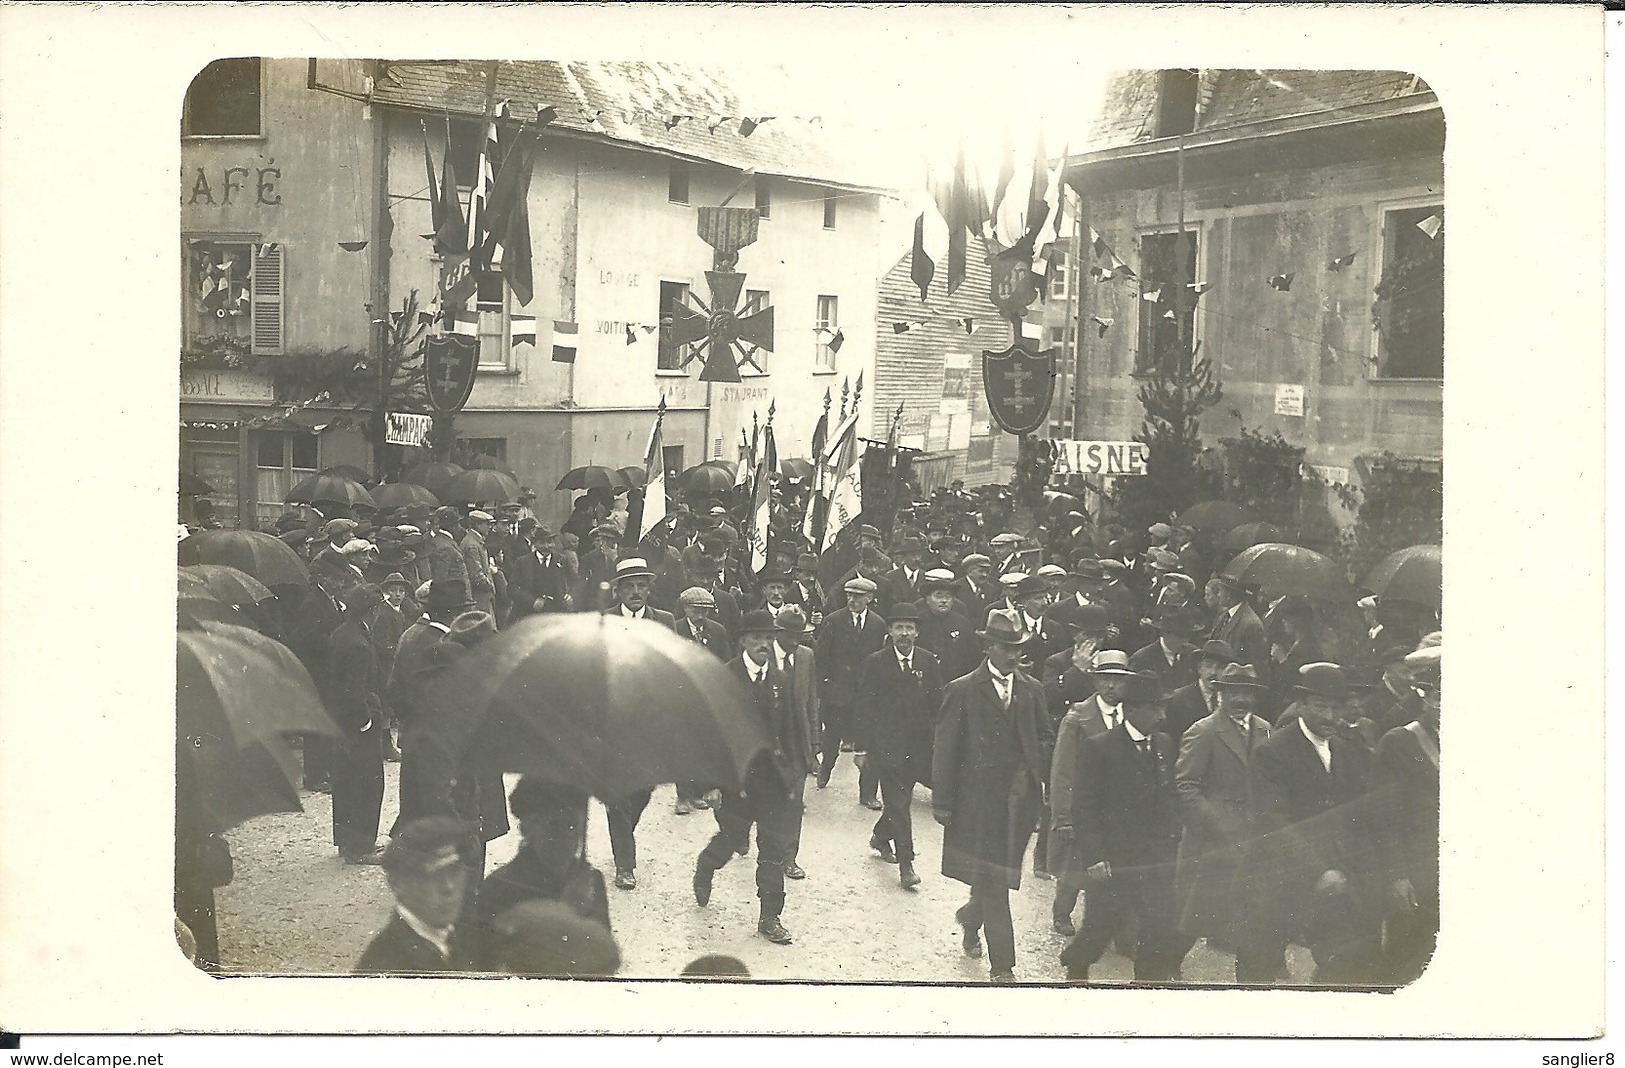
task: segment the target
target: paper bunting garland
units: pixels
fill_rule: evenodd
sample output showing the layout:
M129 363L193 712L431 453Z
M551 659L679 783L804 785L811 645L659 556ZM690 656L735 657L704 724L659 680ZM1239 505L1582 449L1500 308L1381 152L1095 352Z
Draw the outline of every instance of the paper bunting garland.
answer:
M1143 301L1152 302L1158 302L1161 298L1161 288L1146 290L1141 292L1140 297Z
M1342 268L1347 267L1352 265L1356 257L1356 253L1351 253L1332 259L1328 264L1328 269L1333 272L1340 272Z
M1091 321L1097 325L1097 336L1103 338L1107 332L1114 324L1114 317L1091 316Z
M1289 292L1294 275L1294 272L1287 272L1270 276L1267 283L1271 288L1281 292Z
M1423 219L1416 223L1417 228L1419 229L1431 239L1436 239L1443 226L1443 218L1436 214Z
M577 349L578 327L576 323L571 322L553 321L554 333L551 358L552 362L574 364L576 357Z
M537 336L536 320L535 316L517 315L511 316L510 335L512 345L524 344L535 345Z
M352 253L358 252L366 248L369 243L366 239L358 241L342 241L338 242L338 246L344 251Z
M1213 288L1211 283L1186 283L1185 287L1192 290L1193 296L1198 298Z

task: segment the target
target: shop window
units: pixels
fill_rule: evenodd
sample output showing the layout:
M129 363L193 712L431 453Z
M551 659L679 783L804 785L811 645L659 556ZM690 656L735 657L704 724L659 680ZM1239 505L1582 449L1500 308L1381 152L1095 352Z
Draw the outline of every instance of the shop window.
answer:
M1140 246L1142 299L1138 301L1138 347L1135 364L1135 374L1149 374L1162 367L1174 370L1188 365L1190 349L1195 337L1195 300L1189 285L1195 282L1195 267L1198 257L1198 234L1193 231L1142 234ZM1143 300L1143 294L1158 293L1156 300Z
M838 297L831 295L818 295L817 300L817 315L815 323L817 342L815 353L815 370L832 371L836 370L836 351L831 345L832 336L839 328Z
M313 433L258 431L254 442L256 473L255 497L256 501L256 519L262 528L272 523L285 509L285 497L295 484L319 470L319 437Z
M672 318L680 308L687 308L690 285L682 282L661 281L660 287L659 320L660 324L657 366L659 370L677 371L682 369L684 357L688 346L675 343L671 336Z
M262 112L261 60L257 58L232 58L211 62L193 80L186 94L183 106L182 135L189 137L232 136L259 136L262 132Z
M250 236L189 237L182 259L186 266L183 311L183 344L189 353L229 359L250 355L278 355L283 352L285 327L283 294L285 251L280 244L263 244Z
M1386 210L1383 216L1382 273L1373 310L1377 349L1377 375L1382 378L1441 379L1443 374L1444 210L1441 204Z

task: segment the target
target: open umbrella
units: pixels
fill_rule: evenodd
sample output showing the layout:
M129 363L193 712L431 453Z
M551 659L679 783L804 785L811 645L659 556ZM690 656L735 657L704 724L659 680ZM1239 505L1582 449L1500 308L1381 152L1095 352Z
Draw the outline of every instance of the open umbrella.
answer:
M177 545L178 563L185 565L209 563L228 565L246 573L268 587L283 585L307 585L309 576L305 563L287 544L271 534L248 530L206 530L195 533Z
M1373 567L1366 577L1363 585L1384 600L1406 600L1438 609L1442 606L1442 548L1435 544L1423 544L1403 548L1387 556Z
M723 468L708 463L695 466L684 472L681 481L684 492L691 498L701 498L720 497L730 492L734 484L735 476Z
M179 472L178 491L178 496L200 496L210 494L216 491L213 486L192 473L183 470Z
M666 782L694 781L737 789L753 760L768 749L768 740L743 686L714 656L665 627L638 620L593 614L527 617L472 649L445 678L444 713L434 726L450 752L480 770L536 774L603 798L619 797Z
M484 470L468 470L454 477L439 495L444 502L451 504L505 503L517 500L521 490L514 478L501 472Z
M630 488L643 489L647 484L647 472L643 466L626 466L618 469L616 473L624 485Z
M1178 516L1177 524L1198 530L1217 533L1225 532L1243 524L1258 521L1258 517L1247 508L1229 501L1217 500L1208 500L1193 505Z
M322 469L319 473L340 476L364 485L372 480L372 474L355 465L343 464Z
M1285 536L1284 532L1274 525L1266 522L1251 522L1242 524L1225 533L1219 540L1219 546L1226 553L1233 556L1254 545L1270 542L1282 542Z
M204 803L226 829L261 813L301 811L297 788L298 762L287 743L289 733L338 735L339 731L325 711L307 670L286 646L246 628L210 622L177 631L177 728L183 754L189 756Z
M452 479L464 472L465 468L453 463L436 461L417 464L403 471L399 481L424 486L444 502L445 491Z
M466 466L468 470L487 470L498 471L513 476L513 473L501 459L485 454L479 454L472 458Z
M440 499L431 491L422 485L406 482L384 484L370 491L374 501L380 510L392 510L415 504L421 504L432 508L440 506Z
M560 480L556 488L562 490L587 490L596 489L621 490L627 488L626 483L615 469L596 465L575 468L566 473Z
M179 597L203 597L236 607L254 605L274 597L273 591L249 574L232 566L219 564L194 564L179 567L177 571L177 591Z
M810 460L802 458L790 458L780 461L780 471L785 477L795 479L810 479L813 475L814 469Z
M1352 600L1353 594L1342 565L1312 550L1296 545L1281 543L1263 543L1248 548L1233 559L1223 570L1223 574L1273 595L1296 595L1323 599Z
M303 480L288 491L285 500L291 503L306 503L333 502L348 507L362 506L376 510L377 505L370 493L358 482L342 475L329 473L319 473Z

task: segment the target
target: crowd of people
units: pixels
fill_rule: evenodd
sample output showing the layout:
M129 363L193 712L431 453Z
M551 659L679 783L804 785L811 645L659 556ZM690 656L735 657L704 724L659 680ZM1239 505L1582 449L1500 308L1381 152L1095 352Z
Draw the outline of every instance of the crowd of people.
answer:
M1009 899L1028 876L1049 887L1068 980L1084 984L1110 945L1133 960L1136 982L1173 982L1195 941L1234 955L1240 984L1284 983L1289 943L1312 953L1317 983L1392 986L1418 976L1431 954L1438 921L1438 779L1441 640L1431 608L1364 595L1346 605L1273 594L1227 577L1213 537L1189 528L1019 524L1008 490L953 487L900 510L890 530L856 522L822 555L797 539L794 523L776 522L769 565L753 574L750 545L721 501L688 501L639 541L612 497L586 494L558 533L537 520L530 501L466 508L416 506L360 518L290 510L274 531L309 562L310 586L257 619L302 659L343 736L303 740L305 787L332 792L333 845L345 864L383 865L396 910L355 967L362 974L509 970L523 974L611 974L618 965L607 890L637 891L637 830L653 793L604 798L614 871L609 881L586 859L587 795L528 775L506 797L501 777L460 768L434 738L438 684L467 652L532 613L601 612L647 621L702 646L727 666L758 715L773 752L739 784L675 783L674 815L710 811L718 829L693 862L693 899L708 906L716 870L749 852L753 825L760 937L789 945L788 888L809 876L797 863L807 789L826 790L843 755L858 766L858 803L877 812L867 847L897 867L900 892L922 883L911 801L922 786L943 829L939 873L969 887L957 916L965 955L987 959L992 982L1013 982L1017 956ZM379 846L386 761L400 761L399 819ZM485 844L509 832L511 812L521 842L515 859L486 875ZM195 909L187 918L206 960L213 922ZM726 959L697 965L695 974L739 974Z

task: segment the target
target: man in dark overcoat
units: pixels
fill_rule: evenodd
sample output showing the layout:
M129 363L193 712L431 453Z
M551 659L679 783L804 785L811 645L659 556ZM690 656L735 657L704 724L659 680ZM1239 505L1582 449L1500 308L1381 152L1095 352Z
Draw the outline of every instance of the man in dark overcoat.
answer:
M1044 699L1041 684L1018 669L1023 646L1033 639L1017 611L993 609L980 633L987 657L975 671L947 685L934 739L932 787L933 815L944 828L942 875L970 885L970 900L955 913L963 932L962 945L968 956L982 955L981 932L986 931L992 981L1014 981L1015 946L1008 891L1019 888L1027 842L1037 827L1043 804L1044 769L1040 738Z
M1204 591L1204 599L1214 614L1214 624L1206 637L1226 642L1235 654L1238 663L1249 664L1255 668L1261 679L1266 679L1270 664L1269 654L1270 644L1265 627L1253 607L1247 602L1244 588L1234 580L1222 574L1209 579Z
M932 653L916 644L920 612L913 603L895 604L888 625L890 646L868 656L860 669L854 704L855 759L861 767L873 763L883 803L883 812L872 831L869 844L888 862L898 862L900 885L911 890L921 882L913 864L915 856L911 811L914 787L917 781L929 780L934 729L944 683L939 662Z
M1210 946L1234 952L1238 946L1246 902L1238 871L1243 849L1252 836L1250 767L1257 747L1269 735L1269 723L1255 713L1264 685L1252 665L1230 664L1211 683L1217 695L1217 710L1193 724L1184 734L1175 773L1175 785L1180 801L1183 829L1177 860L1176 889L1181 911L1181 930L1193 937L1206 937Z
M383 851L377 842L384 788L384 740L388 732L381 705L378 661L365 616L384 599L378 586L362 583L342 594L343 620L330 637L323 699L341 733L333 752L332 785L332 836L341 858L348 864L381 864Z
M864 659L881 648L886 638L886 621L870 604L878 586L872 581L861 576L848 579L844 585L845 609L830 612L819 632L818 648L821 677L821 706L823 721L821 740L821 761L817 784L821 790L827 786L841 750L841 742L850 739L852 710L856 694L857 673ZM878 783L871 771L860 770L860 802L879 810Z
M1195 656L1196 677L1193 682L1173 690L1167 697L1164 730L1178 744L1190 726L1217 710L1218 693L1212 684L1224 668L1235 662L1234 653L1226 643L1210 639L1204 642Z
M780 920L786 902L785 873L800 813L789 786L794 778L787 755L801 745L785 681L775 664L771 646L778 627L765 609L747 613L737 636L741 652L725 666L738 682L772 747L772 759L754 761L741 789L726 793L714 787L706 792L719 828L698 857L693 882L696 902L703 907L710 902L714 873L747 847L753 823L757 831L756 883L759 906L758 934L776 944L789 945L793 938Z
M785 867L785 878L802 880L806 875L797 862L801 837L806 779L819 768L815 736L820 717L817 663L815 648L802 642L808 632L805 611L798 605L787 605L775 619L776 629L772 651L776 667L785 680L790 712L790 731L782 757L792 780L788 783L795 810L789 853Z
M940 664L944 683L973 671L981 659L980 641L975 637L975 628L954 595L955 579L950 571L939 570L926 573L922 580L924 592L919 623L919 646L935 654Z
M1194 940L1179 931L1174 889L1175 863L1181 828L1173 779L1177 744L1158 728L1163 716L1164 693L1158 675L1139 672L1128 679L1123 696L1124 720L1111 730L1084 738L1078 756L1079 770L1070 813L1075 865L1082 870L1089 889L1082 927L1060 956L1071 982L1088 982L1089 972L1115 937L1134 962L1135 981L1164 982L1177 978L1181 961ZM1134 944L1123 946L1120 931L1128 913L1136 917Z
M431 527L426 537L425 551L429 562L431 580L462 581L466 590L469 579L466 560L459 542L461 517L455 508L443 506L432 512Z

